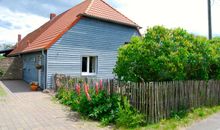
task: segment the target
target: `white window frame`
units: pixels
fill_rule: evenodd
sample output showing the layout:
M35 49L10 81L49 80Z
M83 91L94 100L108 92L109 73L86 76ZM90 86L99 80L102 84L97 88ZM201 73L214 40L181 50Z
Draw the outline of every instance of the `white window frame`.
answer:
M97 73L97 67L98 69L97 65L98 67L97 62L98 57L96 56L82 56L81 59L81 75L84 76L95 76ZM90 60L90 57L95 57L95 72L94 73L90 73L89 70L90 61L89 63ZM83 57L86 57L87 59L87 72L82 72L82 63Z

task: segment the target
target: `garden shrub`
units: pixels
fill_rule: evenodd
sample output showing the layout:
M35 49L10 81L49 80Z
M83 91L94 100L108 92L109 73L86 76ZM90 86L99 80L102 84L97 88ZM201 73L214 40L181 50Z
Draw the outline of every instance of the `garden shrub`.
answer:
M118 52L118 56L114 72L120 80L138 82L164 81L181 80L201 80L216 79L220 79L220 38L213 38L212 40L208 40L206 37L200 36L196 36L187 32L186 30L180 28L170 29L166 28L162 26L156 26L148 29L143 37L133 37L129 44L123 45L119 48Z
M91 96L92 101L88 101L86 95L84 94L82 94L79 102L79 110L78 110L82 115L87 116L92 119L96 120L100 120L104 124L114 123L114 121L116 118L116 114L118 110L118 103L120 102L120 98L119 96L115 94L113 95L109 95L103 90L101 91L97 94L96 95L94 90L92 90L91 92L90 90Z
M62 87L58 89L56 96L57 100L58 98L60 102L61 103L65 105L72 106L74 104L75 104L76 101L74 100L76 100L78 96L77 96L76 92L71 89L67 89L67 88ZM70 107L75 110L75 108L73 107L74 108Z
M117 114L118 118L117 116L116 124L118 127L133 128L143 125L145 121L144 120L144 116L136 111L136 110L131 107L129 102L126 97L125 97L122 104L119 103L119 110Z
M62 87L57 91L56 97L60 102L61 103L70 106L72 110L78 111L81 115L89 118L94 120L101 121L102 125L107 125L110 123L117 123L118 126L129 127L133 127L140 126L143 122L143 116L139 114L136 110L132 108L126 98L122 101L121 102L121 98L122 97L117 94L111 94L111 95L106 92L106 90L99 90L98 94L96 89L89 89L89 94L92 100L88 100L88 98L86 94L81 88L80 93L79 93L73 89L69 89Z
M116 118L116 114L118 110L119 107L118 104L120 101L120 96L116 94L109 95L106 91L102 90L100 91L96 94L95 90L94 89L90 89L89 92L91 96L92 101L88 101L86 94L83 92L82 91L78 97L78 94L73 90L69 89L62 87L57 91L56 97L60 102L61 103L70 106L72 110L78 111L81 115L89 117L91 119L102 121L103 124L115 123L114 122Z
M171 117L169 118L173 118L177 120L178 120L182 119L187 116L190 111L191 110L183 109L182 110L176 111L171 111Z
M59 88L55 96L58 100L62 99L64 94L65 89L63 88L65 87L60 87L62 88Z

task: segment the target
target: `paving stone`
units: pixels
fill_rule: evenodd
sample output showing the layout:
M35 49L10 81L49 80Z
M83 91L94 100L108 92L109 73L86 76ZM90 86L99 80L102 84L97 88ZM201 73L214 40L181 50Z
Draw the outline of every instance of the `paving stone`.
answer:
M79 117L76 113L72 112L66 107L53 101L51 96L40 91L36 92L31 92L28 86L25 82L18 80L11 80L9 81L0 81L0 86L3 86L3 88L7 93L6 97L1 98L0 103L0 129L13 130L54 130L52 129L59 130L82 130L80 129L86 130L90 130L109 129L107 128L101 128L97 122L90 122L84 121L79 119Z

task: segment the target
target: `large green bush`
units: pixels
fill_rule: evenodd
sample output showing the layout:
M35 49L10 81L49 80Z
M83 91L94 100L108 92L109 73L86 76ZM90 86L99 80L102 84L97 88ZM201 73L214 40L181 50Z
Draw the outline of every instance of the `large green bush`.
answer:
M220 79L220 37L215 37L217 38L213 38L213 39L208 41L210 46L211 46L211 53L210 55L212 56L212 60L210 66L210 72L209 70L210 79Z
M116 65L114 69L114 73L119 77L117 78L127 81L132 81L136 82L145 81L154 81L177 80L195 80L220 79L220 39L216 38L210 41L204 37L200 36L195 36L180 28L172 29L168 29L162 26L157 26L148 29L144 37L133 37L130 43L120 47L118 53L118 57Z

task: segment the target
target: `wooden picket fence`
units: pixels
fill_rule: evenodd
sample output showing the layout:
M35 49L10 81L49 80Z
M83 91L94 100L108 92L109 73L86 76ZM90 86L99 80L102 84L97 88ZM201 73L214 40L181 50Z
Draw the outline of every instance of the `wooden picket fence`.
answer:
M180 81L158 82L139 83L125 82L120 81L111 79L112 80L107 79L103 80L104 88L110 93L117 93L123 96L127 96L132 106L145 115L145 118L148 123L154 123L159 121L162 119L166 119L170 117L173 113L178 112L182 110L189 110L193 108L208 106L215 106L220 104L220 81L216 80L202 81ZM93 79L83 78L90 86L94 86L97 81L98 83L100 79ZM71 78L71 77L66 76L69 77L64 80L60 78L63 83L62 84L66 86L74 86L72 85L67 85ZM82 81L82 78L72 78L75 82ZM55 82L57 79L55 77Z
M220 81L215 81L211 80L209 81L177 81L163 82L137 83L126 83L118 82L117 89L120 94L127 96L131 103L136 109L145 114L146 119L148 123L153 123L157 122L162 119L166 119L171 117L172 113L178 112L182 110L189 110L195 108L206 106L214 106L220 104Z

